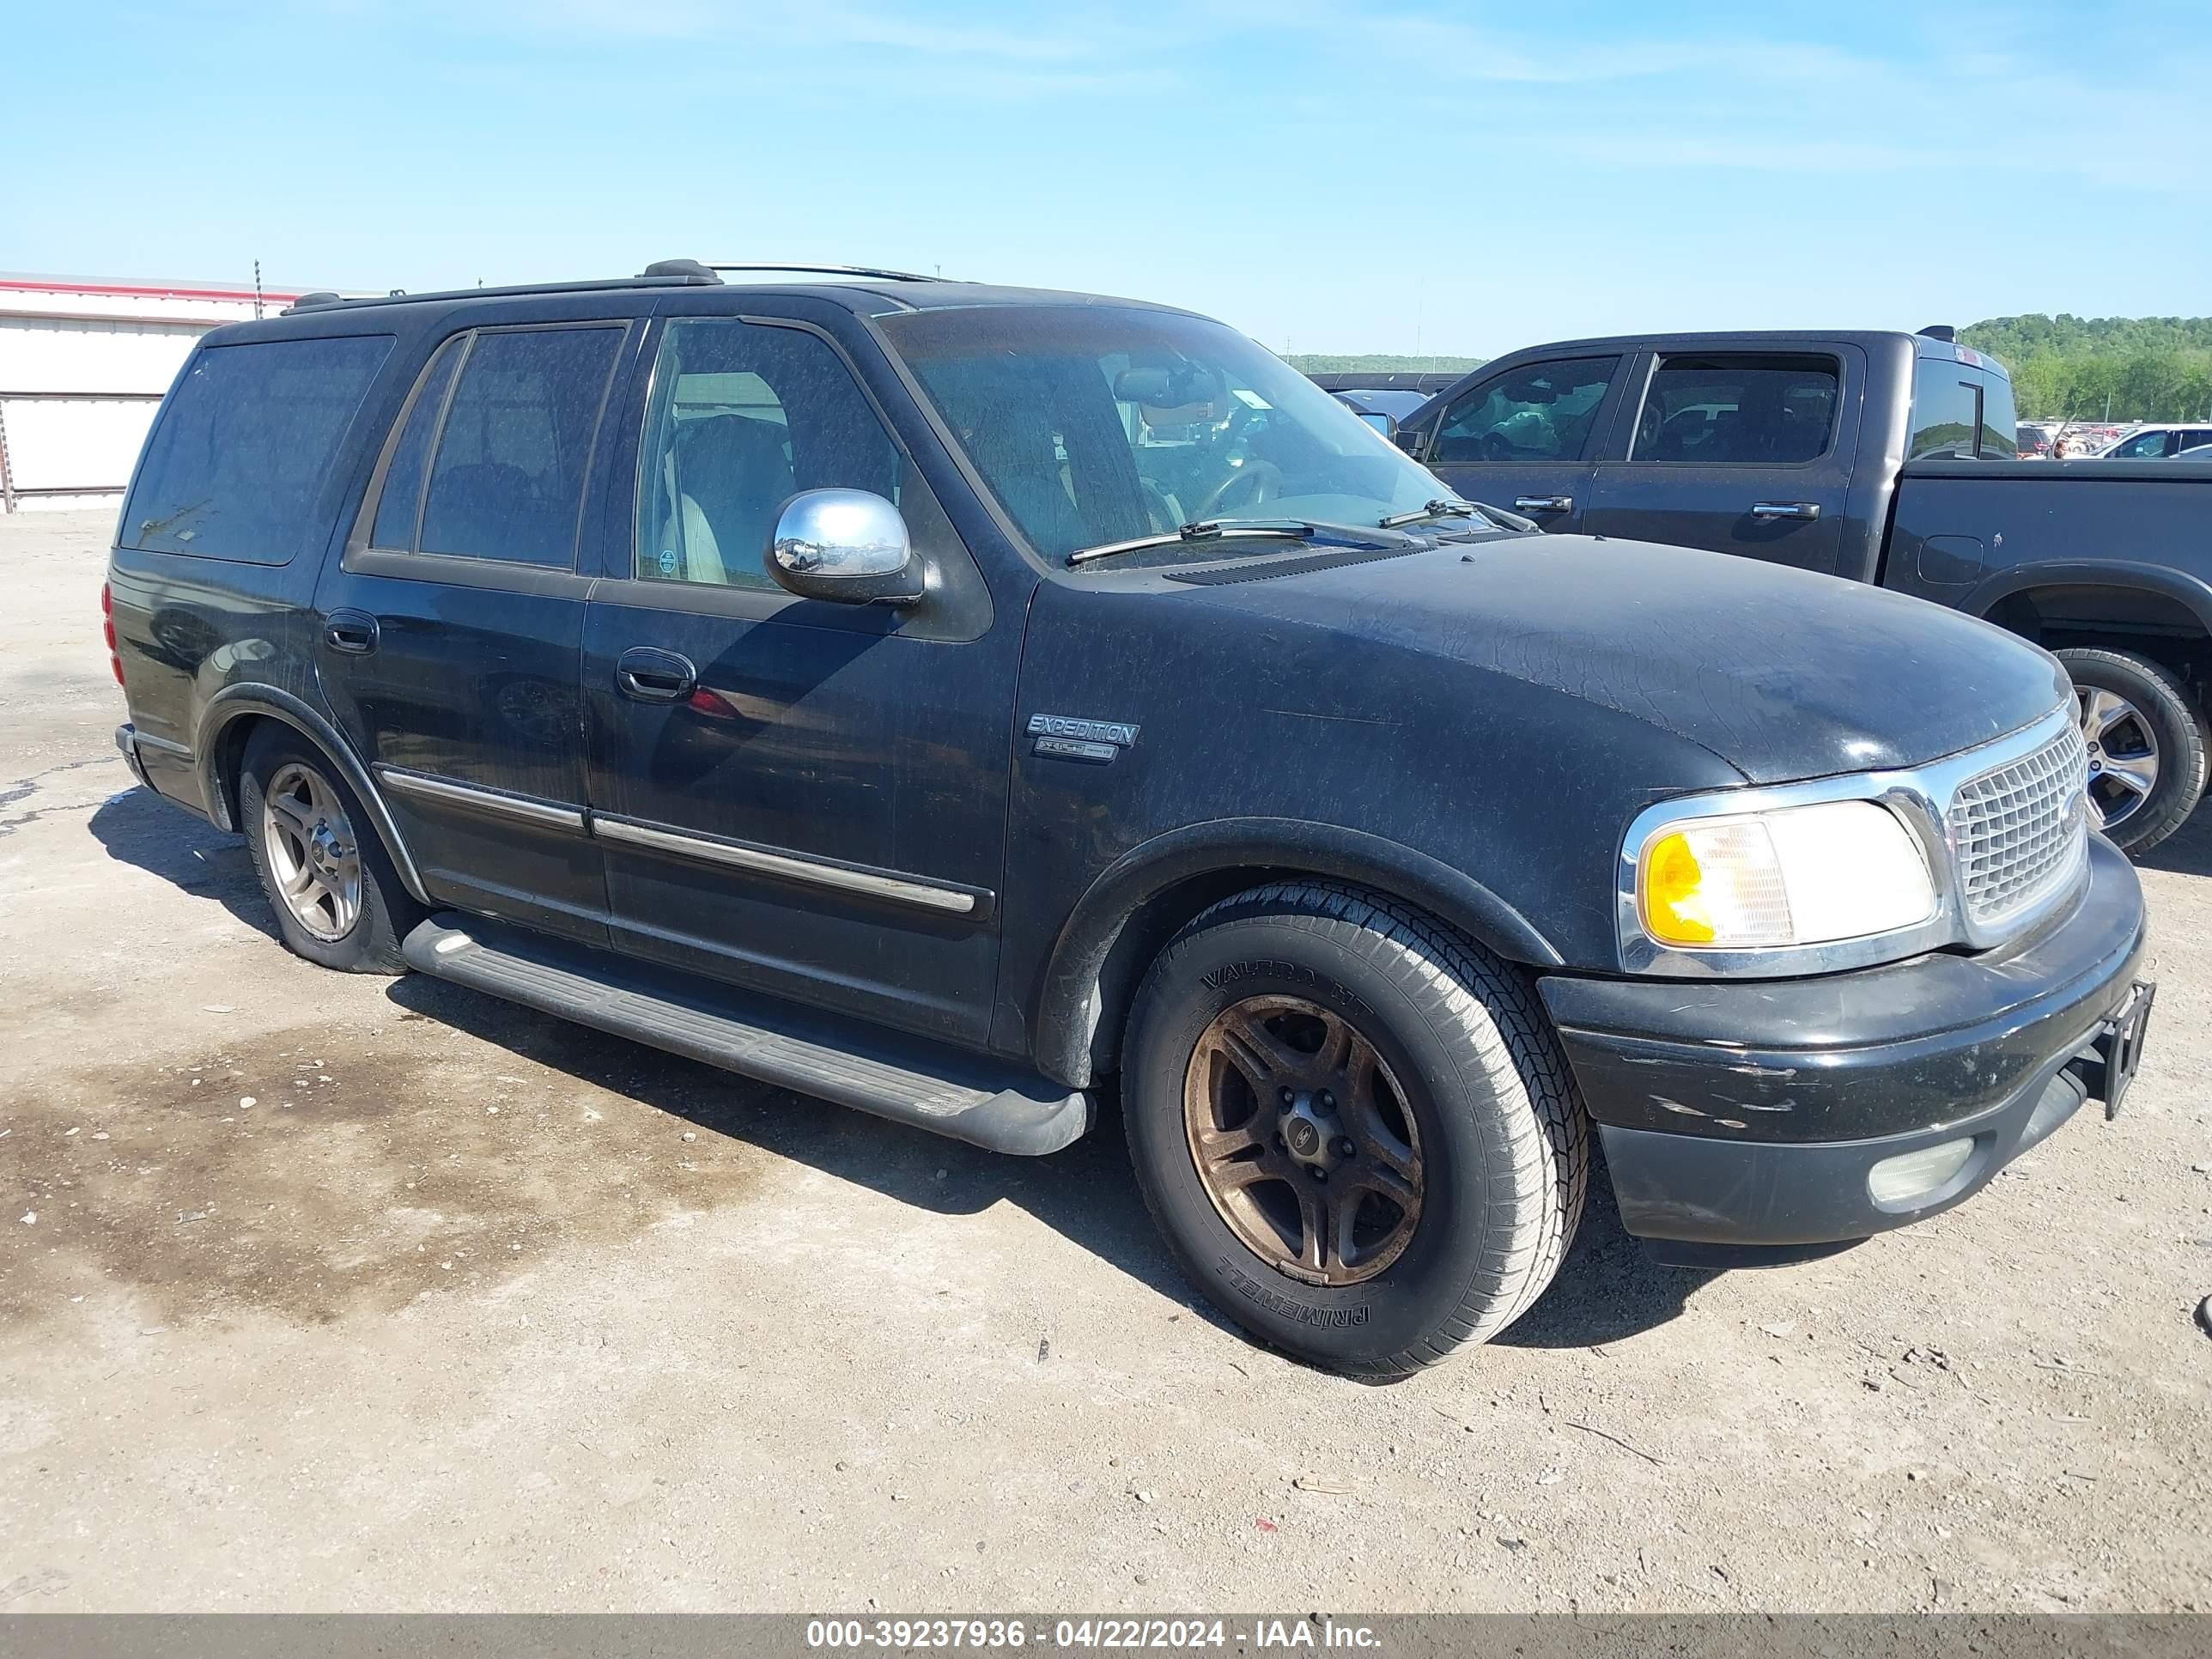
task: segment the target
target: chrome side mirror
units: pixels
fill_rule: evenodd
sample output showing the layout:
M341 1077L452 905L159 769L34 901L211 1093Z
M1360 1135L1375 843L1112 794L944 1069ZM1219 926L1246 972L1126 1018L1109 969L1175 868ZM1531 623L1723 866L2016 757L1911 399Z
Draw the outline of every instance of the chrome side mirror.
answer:
M799 597L839 603L909 605L924 597L923 573L914 559L905 522L893 503L871 492L848 489L817 489L799 493L783 504L765 563L776 584Z

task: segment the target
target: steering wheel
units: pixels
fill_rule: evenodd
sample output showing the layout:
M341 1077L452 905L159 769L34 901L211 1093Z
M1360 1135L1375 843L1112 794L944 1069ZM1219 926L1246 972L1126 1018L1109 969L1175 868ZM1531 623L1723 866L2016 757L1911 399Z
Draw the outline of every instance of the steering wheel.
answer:
M1493 431L1485 434L1480 441L1479 448L1482 459L1488 461L1506 461L1515 458L1512 445L1498 432Z
M1230 473L1207 494L1193 514L1193 521L1202 521L1215 516L1227 502L1231 495L1241 489L1247 492L1239 505L1244 507L1256 507L1273 499L1281 489L1285 477L1279 467L1266 460L1249 459L1243 466Z

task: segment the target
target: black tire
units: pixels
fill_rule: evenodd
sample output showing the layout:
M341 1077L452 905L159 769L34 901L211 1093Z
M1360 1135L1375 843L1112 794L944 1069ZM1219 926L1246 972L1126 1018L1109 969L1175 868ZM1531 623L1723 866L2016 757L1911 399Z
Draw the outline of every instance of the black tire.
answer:
M405 888L355 793L318 748L289 727L271 721L264 723L248 740L239 781L240 823L253 866L287 947L306 959L331 969L392 975L409 971L400 948L404 934L426 914ZM290 768L306 769L342 805L358 849L360 890L358 913L343 933L332 939L319 938L296 918L278 889L264 825L264 807L272 781Z
M1533 1303L1554 1276L1580 1217L1589 1170L1587 1120L1549 1023L1526 980L1455 932L1407 906L1363 890L1303 881L1266 885L1217 903L1182 930L1151 967L1133 1007L1122 1075L1123 1116L1137 1176L1152 1212L1193 1284L1231 1320L1263 1342L1322 1366L1374 1380L1401 1376L1498 1334ZM1363 1035L1397 1081L1419 1144L1425 1191L1401 1253L1359 1283L1323 1285L1291 1276L1237 1236L1202 1180L1185 1121L1185 1076L1197 1044L1225 1010L1279 994L1339 1014Z
M2179 829L2195 809L2205 790L2208 764L2206 726L2179 678L2163 665L2132 653L2095 647L2074 647L2056 652L2079 690L2104 690L2124 699L2140 716L2141 726L2156 744L2157 777L2150 790L2104 831L2118 846L2132 855L2144 853ZM2092 795L2100 795L2097 757L2093 752ZM2133 738L2132 728L2123 728L2124 736ZM2139 741L2130 745L2140 753ZM2114 793L2109 784L2102 793Z

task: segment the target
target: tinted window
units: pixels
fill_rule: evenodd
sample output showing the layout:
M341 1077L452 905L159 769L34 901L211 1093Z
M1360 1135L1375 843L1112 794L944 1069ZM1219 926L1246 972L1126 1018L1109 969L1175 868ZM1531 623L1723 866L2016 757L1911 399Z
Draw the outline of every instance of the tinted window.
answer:
M315 500L377 370L394 342L390 336L282 341L201 349L165 403L149 437L122 521L119 541L145 550L267 563L284 563L317 537Z
M1182 525L1218 518L1291 518L1322 525L1371 525L1398 512L1417 511L1438 494L1437 481L1310 380L1236 331L1204 319L1158 310L1057 306L948 307L884 318L879 325L988 488L1032 547L1048 558L1125 539L1165 534L1169 544L1115 560L1112 569L1223 556L1218 542L1174 538Z
M1794 465L1814 460L1827 450L1835 422L1840 382L1834 359L1668 357L1655 371L1640 414L1631 459L1691 465Z
M774 586L763 562L780 510L788 497L801 490L838 486L867 490L896 502L901 494L902 457L843 364L828 343L804 331L720 319L683 319L669 324L655 368L653 410L641 455L636 574L641 578L762 588Z
M430 447L464 343L459 337L442 344L422 375L404 418L404 425L386 472L371 535L372 546L405 550L412 548Z
M611 326L479 332L470 344L447 411L424 504L419 542L420 551L565 568L572 566L581 496L598 420L622 330Z
M1464 393L1444 410L1431 459L1441 463L1531 460L1576 460L1586 459L1594 442L1595 417L1619 360L1607 357L1560 361L1536 365L1479 385Z
M1984 458L2009 459L2017 458L2020 444L2013 388L2008 379L2002 375L1984 374L1981 378L1982 404L1980 420L1979 454Z
M2107 453L2109 459L2147 459L2163 458L2167 453L2171 434L2163 430L2154 430L2137 434L2122 441Z
M1923 357L1916 364L1907 459L1928 456L1967 459L1975 457L1982 417L1978 380L1954 360Z

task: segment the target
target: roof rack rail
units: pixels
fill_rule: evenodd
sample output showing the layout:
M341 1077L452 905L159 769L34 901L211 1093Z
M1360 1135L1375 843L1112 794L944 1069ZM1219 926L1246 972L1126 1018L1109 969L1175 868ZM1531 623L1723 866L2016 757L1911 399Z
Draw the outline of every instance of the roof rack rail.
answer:
M712 263L702 267L708 271L817 273L925 283L944 281L941 277L891 269L854 265L784 262L781 263L744 264ZM688 262L663 262L671 264Z
M709 272L701 275L682 270L633 276L441 290L415 294L396 289L388 295L349 298L326 293L307 295L287 308L286 313L337 306L349 307L432 301L716 283L720 280Z

